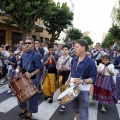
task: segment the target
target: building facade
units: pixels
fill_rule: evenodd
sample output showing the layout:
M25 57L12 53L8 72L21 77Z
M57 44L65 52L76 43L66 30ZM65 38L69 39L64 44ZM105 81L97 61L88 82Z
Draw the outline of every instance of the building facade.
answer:
M0 17L0 45L5 44L13 45L19 43L20 40L22 40L22 34L20 30L16 27L16 25L11 26L4 23L2 19L4 18L5 19L10 19L6 17ZM41 40L39 41L43 44L49 43L49 41L51 37L51 34L50 36L46 30L46 27L44 25L42 20L38 19L35 24L35 26L33 30L29 33L28 34L27 36L29 36L33 37L34 40Z
M87 36L91 38L92 39L93 39L93 35L91 31L85 31L83 34L83 36Z

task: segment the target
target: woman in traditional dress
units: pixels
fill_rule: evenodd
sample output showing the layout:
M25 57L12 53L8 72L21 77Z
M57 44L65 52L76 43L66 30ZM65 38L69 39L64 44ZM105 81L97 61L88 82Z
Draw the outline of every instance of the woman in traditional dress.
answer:
M97 100L102 106L101 110L102 112L106 112L105 105L106 104L113 104L117 103L117 97L116 88L115 84L113 80L114 72L114 65L110 63L110 57L107 55L103 56L103 58L102 63L99 64L98 69L98 74L97 79L94 86L94 100Z

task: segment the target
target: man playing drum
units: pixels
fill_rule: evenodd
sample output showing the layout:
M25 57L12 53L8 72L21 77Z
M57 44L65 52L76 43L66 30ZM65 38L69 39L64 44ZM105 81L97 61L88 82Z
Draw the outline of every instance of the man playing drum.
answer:
M88 43L84 40L78 40L75 45L75 50L76 56L72 59L71 66L71 72L68 79L65 84L67 85L70 81L72 84L70 85L74 85L79 87L78 88L80 91L79 95L72 101L73 103L73 108L75 111L76 115L76 119L79 120L88 120L88 114L89 104L89 100L90 84L91 84L95 82L97 74L97 70L95 64L95 62L93 60L88 57L86 53L88 49ZM70 79L71 78L73 79Z
M37 85L36 74L37 74L41 71L43 70L43 65L42 65L40 57L38 53L34 51L33 46L34 48L34 41L31 37L27 37L25 41L25 45L27 52L22 55L19 66L19 74L22 70L22 74L25 74L28 79L32 79L31 80L36 87L37 87ZM37 95L35 95L29 99L29 110L27 110L27 104L28 103L24 102L20 104L19 105L20 109L21 107L21 113L16 117L21 118L26 114L28 115L25 116L25 120L27 120L31 118L32 114L33 113L37 113L38 111L38 100Z

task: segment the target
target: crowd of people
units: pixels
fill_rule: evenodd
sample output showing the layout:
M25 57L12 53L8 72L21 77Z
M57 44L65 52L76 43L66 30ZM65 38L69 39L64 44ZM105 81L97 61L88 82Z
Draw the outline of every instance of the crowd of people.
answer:
M15 78L21 74L25 74L27 78L31 80L36 87L45 94L44 100L48 100L48 103L51 104L54 102L54 94L57 89L57 83L62 94L69 86L77 86L80 91L79 95L72 101L73 106L73 110L75 111L76 120L88 120L88 116L89 102L92 102L94 100L98 101L101 105L101 111L106 112L105 104L115 104L120 103L120 50L114 50L102 49L100 43L97 43L94 48L90 49L88 47L88 43L84 40L79 40L73 43L72 49L68 45L54 44L50 44L42 46L39 40L34 41L31 37L27 37L24 44L22 40L18 45L11 46L7 45L1 45L0 50L0 84L3 85L7 80L11 81ZM32 114L38 112L38 100L37 95L35 95L29 99L29 109L27 109L27 102L18 103L21 110L17 117L21 118L25 115L25 120L31 118ZM62 104L59 112L64 112L67 104ZM9 88L7 92L9 94L14 95L14 92ZM6 78L4 82L2 78Z

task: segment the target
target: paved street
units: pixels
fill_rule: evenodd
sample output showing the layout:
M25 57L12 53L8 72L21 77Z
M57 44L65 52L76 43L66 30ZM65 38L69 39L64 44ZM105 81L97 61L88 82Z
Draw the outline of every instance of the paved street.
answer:
M59 112L59 104L57 100L57 98L59 94L59 90L57 90L56 94L55 92L54 102L52 104L48 104L47 101L43 101L44 96L43 94L39 94L39 112L37 114L33 114L33 120L74 120L75 116L74 117L74 112L73 112L71 103L67 105L66 112L64 113ZM15 96L11 96L11 94L8 94L6 93L8 89L8 84L4 84L6 85L0 86L0 120L17 120L17 115L20 111L19 107L18 106L17 101ZM98 105L98 103L94 101L93 103L90 103L89 116L89 120L120 120L120 105L108 105L106 108L107 112L105 113L101 113L100 109L100 105Z

